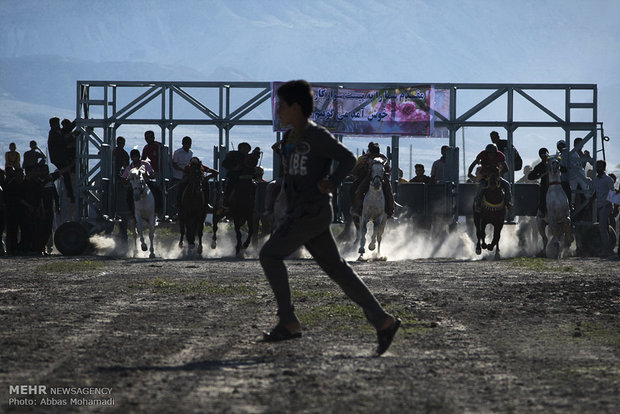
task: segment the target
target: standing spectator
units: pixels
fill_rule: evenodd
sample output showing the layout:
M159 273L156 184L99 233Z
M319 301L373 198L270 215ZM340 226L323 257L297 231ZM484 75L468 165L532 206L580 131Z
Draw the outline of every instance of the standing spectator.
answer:
M431 181L431 177L425 175L425 169L423 164L415 164L414 169L415 167L415 176L408 182L420 183L429 184Z
M285 174L283 178L283 184L288 200L286 219L275 231L260 251L260 262L276 298L278 322L270 332L264 334L264 341L273 342L302 337L300 321L297 317L292 303L289 281L284 259L300 247L305 246L329 277L338 283L347 296L362 308L367 319L376 328L378 340L377 355L383 354L389 347L401 323L399 319L386 312L365 284L341 256L330 229L333 213L331 205L331 194L355 164L355 156L334 138L326 129L309 120L314 104L312 88L308 82L301 80L284 83L277 91L279 102L277 111L282 123L293 127L285 133L282 158ZM338 161L336 169L331 169L333 161Z
M60 214L60 202L58 192L54 183L55 179L59 178L58 172L50 174L48 165L45 164L40 167L41 173L39 178L42 185L42 210L43 216L38 248L44 255L48 255L51 250L52 243L51 243L55 214ZM47 253L45 250L46 246L48 249Z
M30 150L25 152L23 162L22 168L27 172L31 168L35 166L39 161L40 159L44 159L46 158L44 154L38 147L36 141L32 140L29 145L30 145Z
M22 215L24 210L21 204L21 200L23 193L23 172L22 168L16 168L10 167L6 169L6 179L3 187L4 191L6 227L6 252L9 256L18 254L18 246L20 229L20 225L22 221Z
M537 216L540 218L544 218L547 212L546 205L546 196L549 185L548 172L549 152L547 148L541 147L538 152L541 162L535 166L531 172L527 175L527 179L531 181L535 181L540 179L539 190L539 199L538 212Z
M112 154L114 165L114 175L119 176L123 172L124 168L128 166L130 161L128 154L124 148L126 141L123 136L119 136L116 140L116 147L113 149Z
M445 145L441 147L441 157L432 164L431 173L431 183L436 183L444 181L445 173L446 156L449 146Z
M516 181L516 183L535 184L538 182L535 180L531 180L527 177L532 171L533 170L531 166L530 165L526 165L523 169L523 177Z
M611 202L607 199L609 192L614 189L614 184L612 178L605 173L606 167L606 162L603 160L596 160L596 170L597 174L593 180L593 186L596 196L596 203L598 216L600 239L601 237L601 246L600 257L608 257L613 254L610 244L608 228L609 226L609 219L611 212Z
M571 205L572 210L573 206L571 202L572 198L572 194L571 187L569 181L568 167L569 165L569 152L566 146L566 142L563 140L559 140L556 144L557 151L555 155L559 155L561 159L560 163L561 167L561 185Z
M112 214L116 217L117 213L123 219L119 221L119 234L122 241L127 241L127 233L128 219L127 215L129 211L126 201L124 186L122 181L120 178L125 168L129 165L130 161L129 155L124 148L126 143L124 136L119 136L116 140L116 146L112 152L114 173L114 177L113 181L114 185L113 204L113 210Z
M591 180L586 177L585 167L588 163L592 164L594 161L590 156L588 151L582 151L583 146L582 142L583 138L575 138L573 142L574 144L574 149L569 154L568 164L569 168L568 173L569 183L571 190L572 198L571 203L575 204L577 200L577 193L580 193L582 199L589 198L590 194ZM584 192L586 196L583 196Z
M2 169L0 169L0 256L4 256L6 251L5 250L5 246L3 237L5 226L5 204L4 197L5 175L5 171ZM10 168L15 168L11 166Z
M174 200L175 204L173 207L173 211L177 214L180 203L181 193L179 186L180 181L183 179L185 168L192 158L193 157L193 153L191 149L192 141L191 137L185 136L182 140L182 146L174 152L172 160L172 189L171 200Z
M72 161L68 156L69 152L66 141L61 128L59 118L54 117L49 119L50 129L48 136L48 149L51 163L55 165L58 169L63 171L62 173L63 181L68 197L71 203L75 203L75 196L71 177Z
M19 249L22 254L30 255L34 254L41 255L42 251L38 251L37 247L38 231L41 229L43 221L42 200L42 185L39 179L39 165L37 164L27 170L22 186L23 191L21 199L22 219L20 224L21 232L21 238L19 244Z
M151 130L147 130L144 134L146 144L143 148L141 159L143 160L147 160L155 173L159 173L160 163L160 157L162 150L162 144L156 141L154 132Z
M79 133L75 131L76 125L76 121L71 121L68 119L63 119L61 123L61 132L65 143L65 147L67 163L70 165L74 164L76 159L77 137Z
M9 150L5 154L5 169L10 166L14 168L19 168L21 165L21 154L16 151L16 144L13 142L9 144Z

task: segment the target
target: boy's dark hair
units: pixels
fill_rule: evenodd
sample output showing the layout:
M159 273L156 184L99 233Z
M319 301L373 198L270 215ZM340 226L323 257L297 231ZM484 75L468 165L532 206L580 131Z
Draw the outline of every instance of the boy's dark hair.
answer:
M240 142L242 143L239 143L237 148L240 152L242 149L242 148L246 148L248 152L251 150L251 145L249 143L245 142Z
M138 157L140 157L140 151L136 149L132 149L130 152L130 158L134 158L134 155Z
M53 117L49 119L49 122L50 126L60 126L60 119L57 117Z
M294 80L285 83L278 88L277 93L278 98L284 100L289 105L296 103L300 105L303 115L309 118L312 113L314 106L314 93L310 84L310 83L304 80Z
M414 168L416 169L420 168L424 169L424 165L422 164L415 164Z

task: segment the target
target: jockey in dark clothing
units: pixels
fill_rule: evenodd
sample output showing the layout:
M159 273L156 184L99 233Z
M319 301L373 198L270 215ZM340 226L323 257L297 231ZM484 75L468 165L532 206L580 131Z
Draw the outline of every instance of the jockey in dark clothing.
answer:
M260 156L260 148L256 147L250 154L251 147L247 142L243 142L238 145L238 150L229 152L221 164L227 171L224 193L224 208L228 208L234 189L239 181L244 179L251 180L255 179L256 169Z
M208 180L216 176L220 172L205 165L196 157L192 157L187 165L186 164L183 170L183 176L177 185L179 186L178 197L178 205L180 206L184 190L186 188L189 181L192 168L200 168L202 189L207 205L209 201L209 195ZM209 207L209 209L213 207Z
M505 195L507 211L511 212L512 208L512 197L510 185L505 179L500 176L508 170L505 160L505 156L502 152L498 151L495 144L488 144L484 151L480 152L469 167L468 176L473 179L474 178L472 171L477 164L480 164L482 168L483 177L480 181L480 184L476 195L474 199L476 208L479 209L483 191L488 185L486 173L490 167L495 167L500 171L499 183Z
M385 211L388 217L393 217L395 207L390 178L390 168L387 157L380 152L378 143L371 142L368 146L368 152L362 155L358 160L351 173L354 178L351 190L352 208L354 214L361 215L363 206L363 199L369 188L370 182L370 176L369 172L372 161L376 158L382 159L384 163L385 172L382 185L385 201Z

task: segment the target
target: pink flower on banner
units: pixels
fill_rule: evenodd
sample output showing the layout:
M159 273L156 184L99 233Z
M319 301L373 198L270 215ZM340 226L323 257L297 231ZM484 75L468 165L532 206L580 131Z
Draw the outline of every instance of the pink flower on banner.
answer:
M407 101L400 104L395 104L392 102L388 102L385 107L385 111L388 115L385 119L389 121L394 120L400 122L409 122L424 121L428 120L428 114L424 111L418 108L414 102ZM394 110L394 118L392 118L393 108Z

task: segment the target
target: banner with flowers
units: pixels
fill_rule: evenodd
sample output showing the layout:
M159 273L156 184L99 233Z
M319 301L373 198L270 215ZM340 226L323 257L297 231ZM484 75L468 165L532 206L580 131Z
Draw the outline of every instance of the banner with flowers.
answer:
M437 109L447 115L447 106L449 106L449 95L442 91L438 91L431 85L423 85L405 86L397 88L375 89L347 89L336 87L327 87L319 85L313 85L315 100L314 111L310 118L318 124L322 125L335 134L350 135L392 135L425 137L434 136L434 114ZM281 125L277 113L277 101L276 90L283 82L274 82L272 85L273 131L285 131L287 126Z

